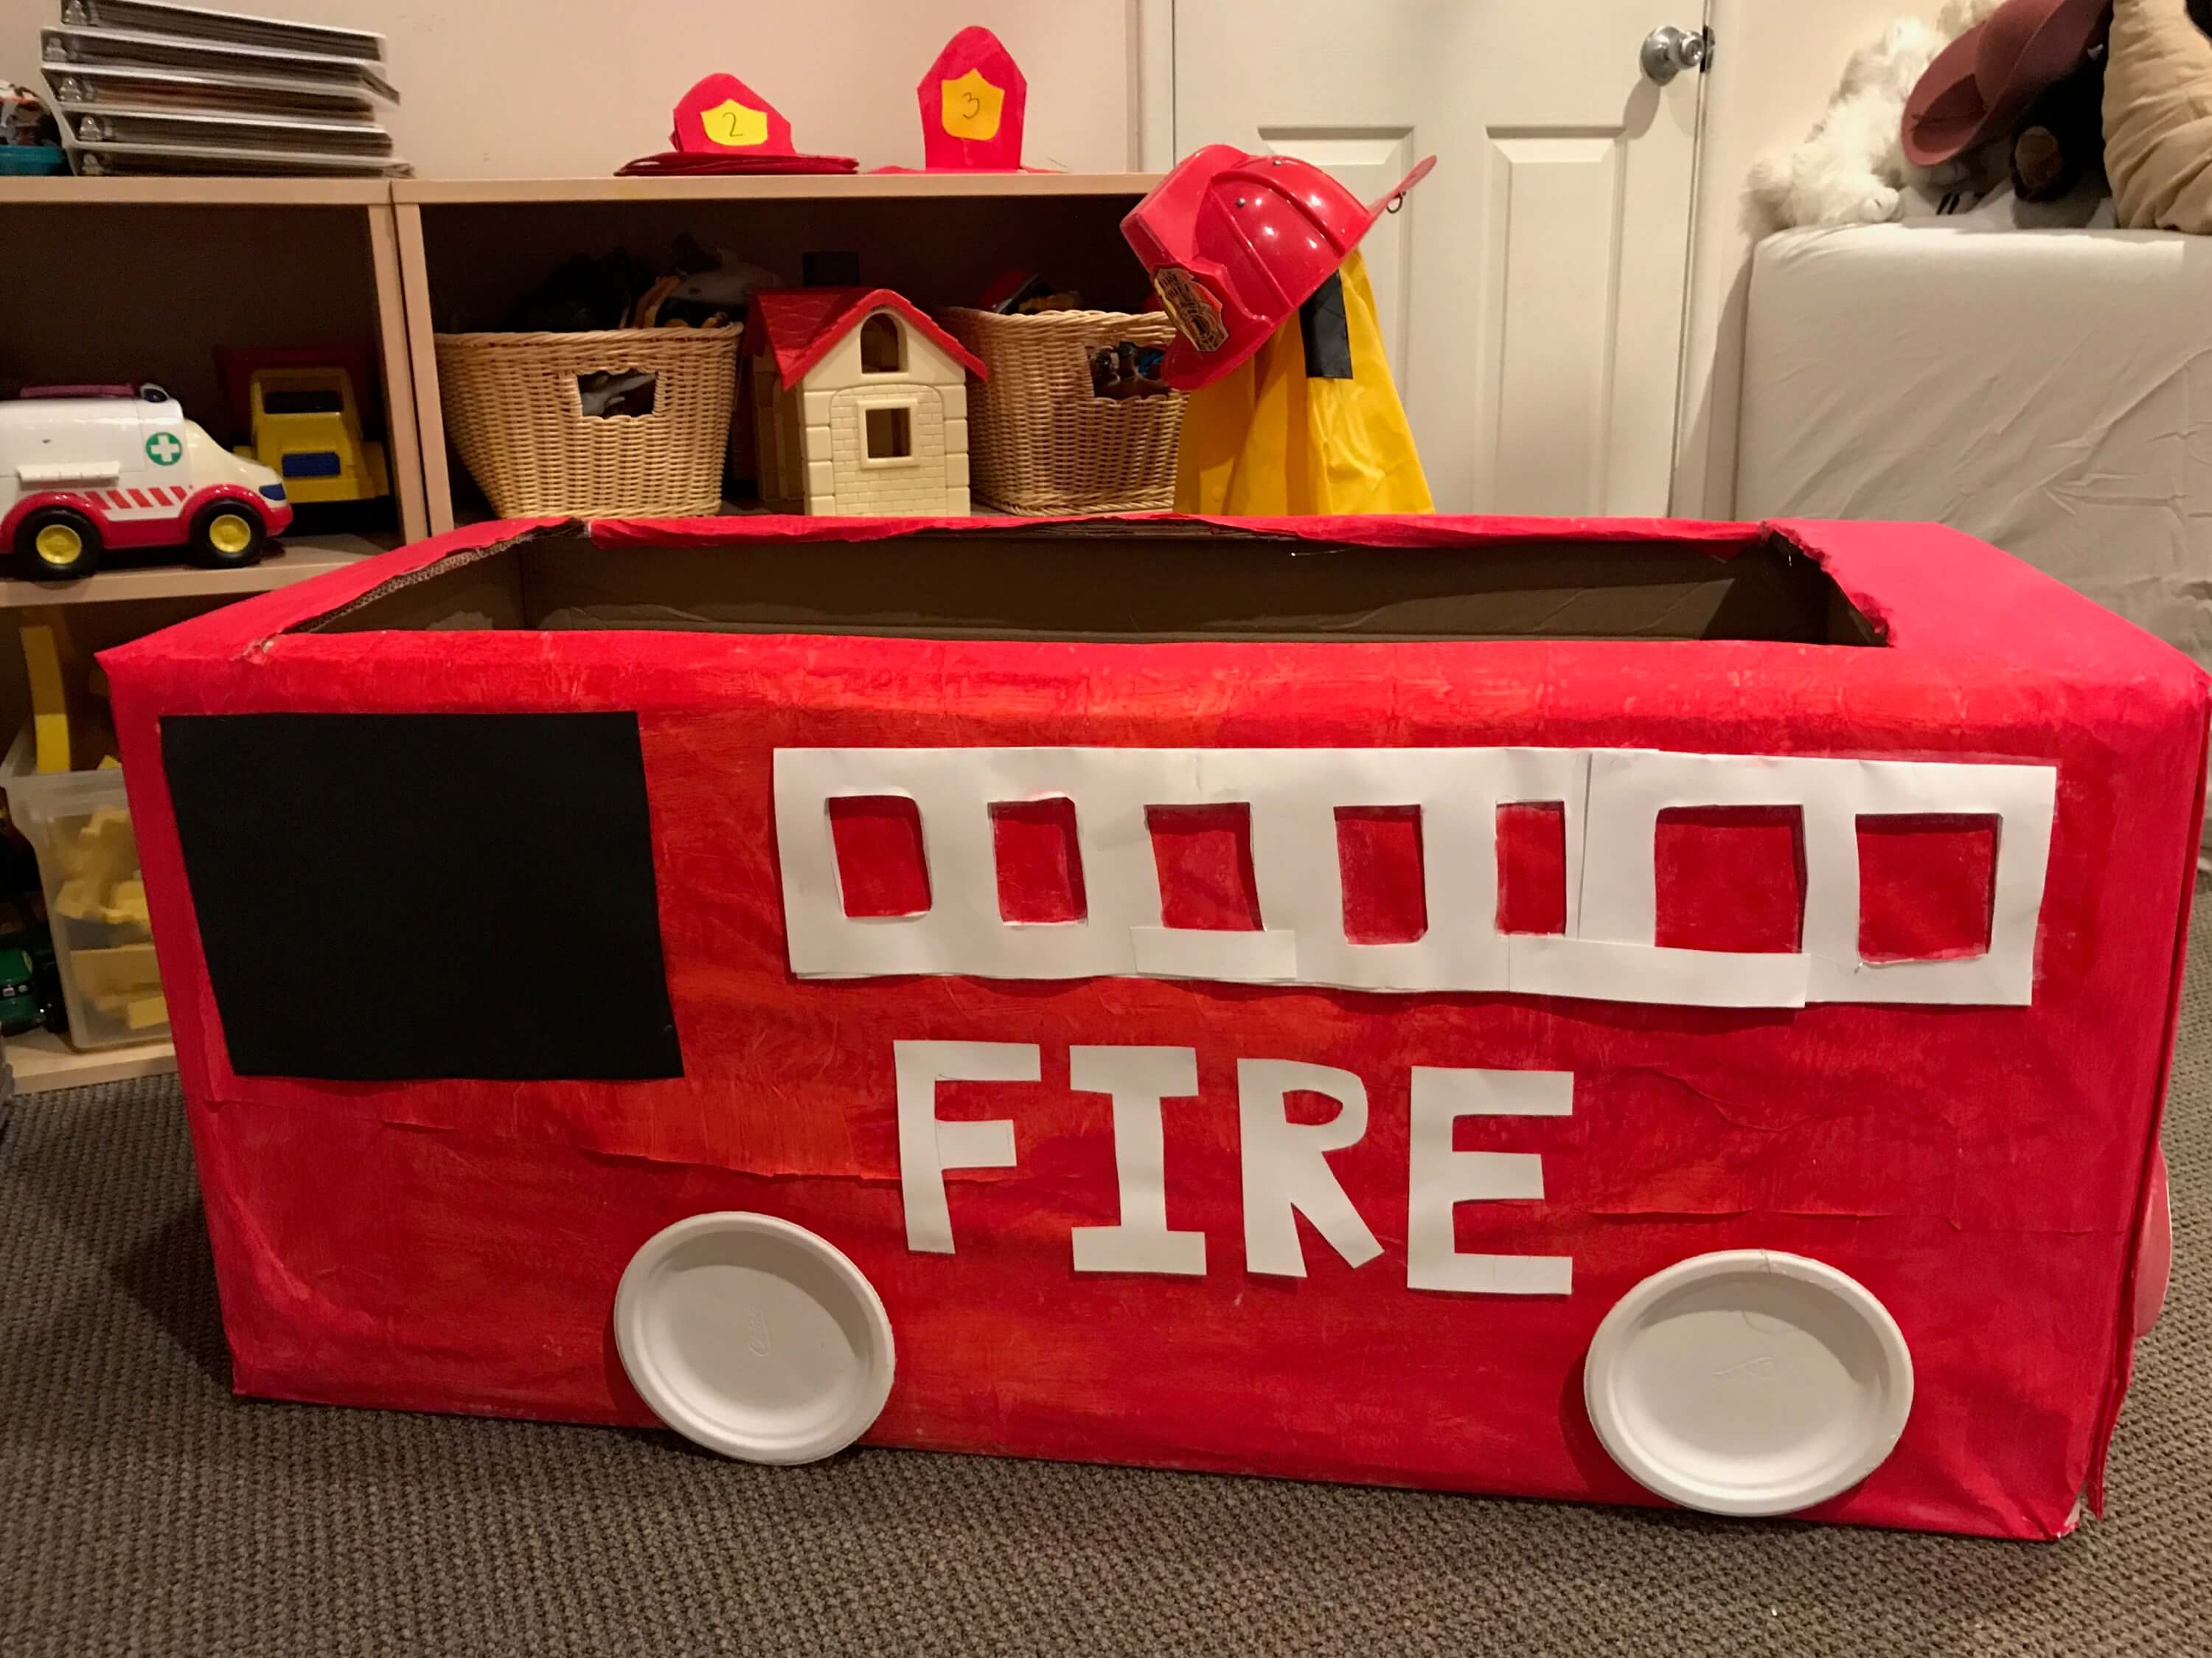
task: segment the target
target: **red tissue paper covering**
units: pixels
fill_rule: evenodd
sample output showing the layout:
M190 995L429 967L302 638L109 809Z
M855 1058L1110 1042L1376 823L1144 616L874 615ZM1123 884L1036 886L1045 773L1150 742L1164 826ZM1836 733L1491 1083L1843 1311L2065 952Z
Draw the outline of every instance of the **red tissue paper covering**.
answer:
M220 610L106 655L240 1392L335 1404L647 1423L609 1334L613 1289L632 1253L659 1228L702 1210L757 1210L793 1218L844 1249L880 1292L897 1336L897 1381L869 1440L890 1444L1649 1504L1599 1444L1582 1405L1581 1366L1598 1320L1632 1284L1685 1256L1738 1247L1798 1252L1848 1271L1893 1311L1913 1353L1917 1395L1901 1442L1879 1470L1810 1517L2026 1538L2060 1536L2102 1497L2105 1454L2130 1374L2141 1259L2160 1259L2148 1213L2204 779L2206 683L2179 655L1994 550L1942 527L1879 524L1722 525L1437 518L1268 521L1274 533L1406 549L1602 539L1628 548L1695 541L1729 558L1777 532L1820 564L1885 636L1873 649L1749 642L1118 643L654 632L288 632L380 583L518 527L483 525ZM778 748L878 746L1474 747L1531 745L2055 765L2057 803L2031 1006L1687 1008L1498 994L1383 994L1159 980L795 979L787 954L770 777ZM641 731L667 976L685 1075L661 1082L327 1083L233 1073L161 769L159 721L183 712L635 710ZM1573 1258L1570 1295L1455 1295L1406 1288L1408 1070L1418 1064L1571 1071L1572 1114L1462 1123L1465 1144L1542 1155L1544 1198L1462 1207L1462 1248ZM1298 1059L1354 1072L1369 1089L1368 1132L1329 1161L1384 1253L1357 1270L1310 1232L1305 1278L1255 1277L1243 1264L1236 1064L1249 1057ZM1073 1273L1068 1231L1116 1219L1109 1100L1069 1088L1070 1044L1192 1047L1199 1092L1164 1112L1168 1222L1206 1235L1204 1277ZM938 1115L1011 1119L1017 1166L948 1173L956 1253L910 1251L902 1208L891 1044L911 1039L1039 1044L1040 1081L942 1086ZM1973 822L1925 821L1861 835L1869 954L1972 951L1987 928L1985 843ZM1662 924L1703 944L1729 893L1734 948L1782 949L1797 854L1790 825L1692 817L1662 829ZM1188 925L1249 927L1249 856L1232 822L1155 823L1152 834ZM1347 928L1389 938L1431 923L1406 890L1406 827L1382 816L1339 821ZM608 547L796 543L908 534L928 522L764 518L594 525ZM1049 810L998 819L1001 911L1080 907ZM1563 923L1558 827L1534 813L1504 833L1503 917L1533 932ZM881 812L840 832L878 843L850 867L900 868L908 828ZM917 899L912 870L858 898L893 909Z

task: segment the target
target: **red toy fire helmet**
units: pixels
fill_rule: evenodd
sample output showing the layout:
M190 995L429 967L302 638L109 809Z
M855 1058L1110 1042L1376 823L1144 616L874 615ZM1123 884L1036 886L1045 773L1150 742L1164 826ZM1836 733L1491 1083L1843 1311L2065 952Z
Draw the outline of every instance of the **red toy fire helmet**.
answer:
M1250 154L1217 143L1188 155L1123 221L1122 229L1179 332L1166 352L1160 375L1170 387L1190 391L1215 381L1249 357L1336 270L1379 217L1431 169L1436 157L1425 157L1389 192L1365 206L1322 168L1290 155Z

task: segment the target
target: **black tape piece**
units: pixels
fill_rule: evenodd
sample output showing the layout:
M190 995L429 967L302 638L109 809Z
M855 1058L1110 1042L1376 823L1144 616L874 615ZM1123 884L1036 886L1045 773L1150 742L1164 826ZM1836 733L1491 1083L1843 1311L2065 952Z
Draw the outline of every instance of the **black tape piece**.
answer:
M663 964L644 768L635 714L535 715L263 715L166 716L161 726L164 764L210 978L234 1071L356 1082L451 1077L515 1080L671 1078L684 1073Z
M1354 377L1340 273L1333 272L1317 290L1300 307L1299 321L1307 378L1348 380Z

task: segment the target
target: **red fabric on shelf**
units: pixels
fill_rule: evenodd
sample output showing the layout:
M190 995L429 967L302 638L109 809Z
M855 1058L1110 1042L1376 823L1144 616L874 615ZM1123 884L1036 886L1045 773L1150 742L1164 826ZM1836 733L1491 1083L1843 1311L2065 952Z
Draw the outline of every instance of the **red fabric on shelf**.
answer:
M1600 1447L1582 1407L1582 1362L1599 1320L1634 1283L1684 1256L1729 1247L1792 1251L1836 1264L1881 1298L1911 1347L1916 1400L1895 1453L1810 1518L2034 1538L2063 1535L2085 1490L2094 1507L2131 1361L2139 1257L2202 808L2207 688L2181 656L1990 548L1931 526L1774 525L1882 630L1876 649L1741 641L1122 643L623 631L292 632L382 582L514 531L485 525L207 613L106 655L239 1389L265 1398L645 1423L608 1336L613 1289L633 1251L662 1225L708 1209L783 1215L835 1241L877 1286L897 1335L898 1379L870 1438L878 1443L1651 1504ZM1163 980L793 979L786 954L770 780L779 747L1039 746L1641 747L1700 753L2028 762L2057 767L2057 806L2032 1007L1698 1009L1498 994L1413 996ZM234 1075L204 963L161 763L159 720L181 712L635 710L649 789L665 954L686 1075L652 1082L337 1084ZM1571 1115L1482 1121L1460 1143L1542 1156L1542 1200L1462 1205L1462 1248L1572 1257L1571 1295L1452 1295L1406 1288L1409 1076L1415 1065L1571 1071ZM1304 1279L1254 1276L1243 1265L1237 1061L1257 1057L1339 1067L1363 1080L1369 1128L1328 1162L1383 1252L1357 1270L1309 1233ZM1167 1212L1208 1243L1203 1277L1073 1273L1070 1227L1112 1223L1117 1192L1109 1101L1069 1087L1069 1046L1177 1045L1196 1051L1197 1095L1163 1112ZM1039 1081L946 1087L939 1113L1012 1122L1018 1164L947 1176L956 1253L909 1250L902 1207L891 1043L922 1039L1036 1044ZM1698 541L1723 559L1757 545L1757 526L1389 518L1261 525L1309 540L1401 548ZM1005 522L763 519L595 524L601 546L763 547ZM1875 832L1863 923L1879 942L1903 896Z
M856 159L846 156L795 155L756 155L741 152L697 153L663 152L632 160L616 169L617 176L674 176L762 174L793 175L848 174L857 171Z

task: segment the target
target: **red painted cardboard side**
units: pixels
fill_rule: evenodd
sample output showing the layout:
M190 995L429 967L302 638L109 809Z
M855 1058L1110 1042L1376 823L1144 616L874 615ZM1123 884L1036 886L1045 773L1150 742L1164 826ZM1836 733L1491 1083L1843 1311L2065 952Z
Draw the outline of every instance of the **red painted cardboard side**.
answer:
M1681 1256L1731 1246L1792 1249L1836 1263L1875 1289L1905 1327L1920 1380L1913 1417L1892 1460L1820 1517L2029 1536L2057 1536L2100 1464L2125 1375L2128 1270L2165 1062L2207 716L2203 680L2162 646L1962 538L1904 527L1810 527L1798 531L1893 634L1889 650L1758 645L1113 646L644 635L297 636L260 643L301 600L108 657L241 1389L331 1402L643 1421L608 1347L606 1314L622 1264L653 1229L700 1208L757 1208L799 1219L851 1253L883 1293L900 1341L901 1376L874 1436L887 1442L1630 1501L1646 1500L1597 1449L1579 1404L1580 1357L1598 1318L1634 1281ZM775 747L813 744L1476 745L1524 742L2056 761L2060 792L2034 1007L1733 1013L1490 997L1394 997L1124 981L1058 987L917 979L796 984L785 966L768 768ZM669 971L689 1074L672 1083L331 1087L229 1074L161 780L155 720L167 710L482 708L641 710ZM1577 1291L1563 1300L1440 1296L1404 1288L1407 1066L1504 1065L1573 1070L1573 1117L1483 1125L1480 1147L1541 1153L1547 1199L1462 1210L1460 1247L1573 1255ZM1334 1166L1386 1252L1355 1273L1310 1233L1302 1282L1243 1271L1233 1061L1264 1056L1344 1066L1368 1082L1371 1128ZM1131 1040L1194 1047L1201 1096L1167 1107L1169 1220L1208 1234L1204 1280L1078 1277L1066 1229L1115 1218L1107 1102L1066 1089L1066 1045ZM1012 1119L1018 1166L950 1178L956 1255L905 1250L893 1124L890 1043L920 1038L1040 1043L1041 1082L946 1088L941 1112ZM1441 521L1438 539L1498 532Z

